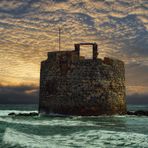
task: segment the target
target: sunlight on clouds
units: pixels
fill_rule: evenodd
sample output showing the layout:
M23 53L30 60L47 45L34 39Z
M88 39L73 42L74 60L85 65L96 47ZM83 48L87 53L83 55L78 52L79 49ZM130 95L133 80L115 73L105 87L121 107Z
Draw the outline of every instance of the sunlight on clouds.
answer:
M48 51L58 50L58 27L62 27L62 50L74 50L73 44L81 42L96 42L99 46L99 56L101 57L108 56L121 59L128 65L127 68L126 76L129 81L127 84L128 86L128 93L140 91L141 92L146 91L146 89L139 89L145 87L147 71L140 67L142 79L138 77L138 82L136 81L137 77L129 75L129 72L135 73L139 67L136 65L139 63L144 66L148 66L146 58L148 54L146 47L148 47L148 16L148 7L147 0L100 0L78 0L58 1L54 0L48 1L40 0L36 1L32 0L22 1L15 0L11 1L5 0L0 1L0 65L1 63L0 74L1 84L21 84L21 83L38 85L39 79L40 61L46 59ZM133 83L134 81L141 83L138 89L134 88ZM134 64L138 67L129 71ZM88 49L86 55L90 52ZM129 79L133 79L132 83Z
M24 2L18 1L13 1L1 0L0 4L0 8L6 10L11 10L21 6Z
M148 86L127 86L126 91L127 89L127 93L128 95L137 94L146 94L148 89Z

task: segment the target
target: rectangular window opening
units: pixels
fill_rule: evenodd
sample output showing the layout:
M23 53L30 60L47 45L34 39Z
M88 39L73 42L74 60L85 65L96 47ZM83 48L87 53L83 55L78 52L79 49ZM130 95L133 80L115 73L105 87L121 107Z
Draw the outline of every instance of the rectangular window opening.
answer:
M93 53L92 46L87 46L89 45L86 46L84 45L80 47L80 58L83 59L93 59Z

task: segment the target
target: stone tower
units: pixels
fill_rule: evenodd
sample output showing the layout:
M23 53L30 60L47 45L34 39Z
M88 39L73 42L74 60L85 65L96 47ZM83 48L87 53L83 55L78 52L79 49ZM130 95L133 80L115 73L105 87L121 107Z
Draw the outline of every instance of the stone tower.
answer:
M75 50L71 51L63 51L49 52L47 60L41 62L40 83L39 113L49 114L53 114L53 113L57 114L72 115L84 115L88 116L91 115L100 115L105 114L109 115L116 114L126 114L125 87L125 73L124 64L122 61L105 57L104 60L97 58L98 52L98 48L96 43L81 43L79 44L75 44ZM92 49L93 55L92 59L86 59L80 56L80 45L92 45Z

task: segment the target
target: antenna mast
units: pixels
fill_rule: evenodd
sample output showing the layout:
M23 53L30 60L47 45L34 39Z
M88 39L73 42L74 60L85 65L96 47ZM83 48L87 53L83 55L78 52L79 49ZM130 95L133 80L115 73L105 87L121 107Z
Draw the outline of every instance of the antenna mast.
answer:
M61 49L61 28L59 26L59 52Z

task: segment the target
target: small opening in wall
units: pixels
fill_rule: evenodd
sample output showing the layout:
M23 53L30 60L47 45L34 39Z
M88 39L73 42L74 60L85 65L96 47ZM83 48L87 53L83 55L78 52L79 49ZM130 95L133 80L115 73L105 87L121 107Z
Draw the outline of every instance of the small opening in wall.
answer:
M93 53L92 46L90 46L86 45L88 46L84 45L80 47L80 57L82 57L86 59L93 59Z

